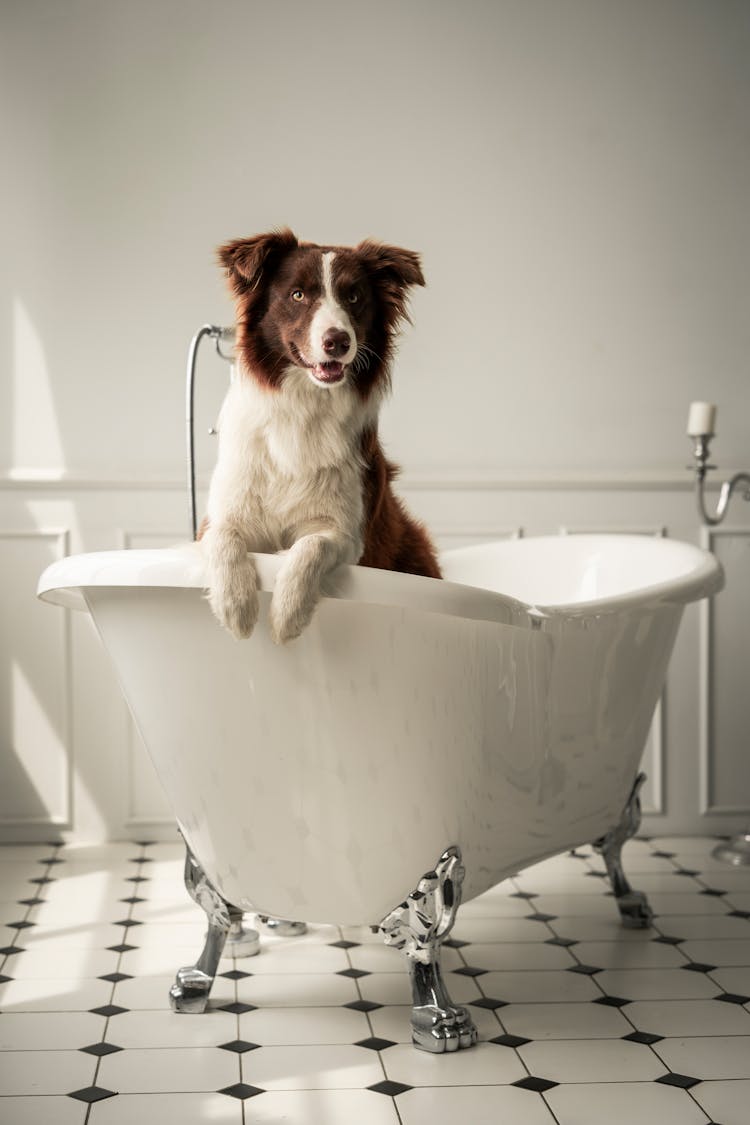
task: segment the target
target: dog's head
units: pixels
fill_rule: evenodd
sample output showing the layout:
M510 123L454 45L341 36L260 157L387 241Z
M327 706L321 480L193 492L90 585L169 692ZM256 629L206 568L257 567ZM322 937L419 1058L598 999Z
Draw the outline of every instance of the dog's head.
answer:
M407 318L407 292L412 285L425 285L419 259L415 252L367 240L352 248L300 243L291 231L286 229L226 243L219 250L219 258L226 271L237 302L237 347L247 369L270 388L277 388L294 368L321 388L330 389L350 382L365 399L376 384L387 382L395 332L401 321Z

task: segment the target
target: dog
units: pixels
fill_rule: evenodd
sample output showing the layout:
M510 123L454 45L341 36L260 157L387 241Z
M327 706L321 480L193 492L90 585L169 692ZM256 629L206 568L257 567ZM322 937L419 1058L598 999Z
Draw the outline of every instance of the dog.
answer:
M326 575L341 564L355 564L441 578L435 550L424 528L409 515L390 485L398 469L385 458L378 436L378 413L389 387L396 332L407 316L407 295L411 287L425 284L418 254L368 239L351 248L302 242L287 228L225 243L217 252L236 302L236 372L218 418L219 450L199 537L206 552L209 603L216 617L236 638L250 637L258 617L257 577L251 552L286 552L275 583L270 612L271 635L278 644L297 638L312 619Z

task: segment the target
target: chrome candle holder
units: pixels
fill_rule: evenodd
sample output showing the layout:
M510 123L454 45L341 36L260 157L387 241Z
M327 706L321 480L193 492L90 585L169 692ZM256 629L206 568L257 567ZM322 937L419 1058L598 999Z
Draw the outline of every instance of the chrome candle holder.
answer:
M687 432L693 443L693 464L688 467L696 473L696 498L699 514L703 523L710 527L718 526L725 517L731 497L735 491L742 490L743 499L750 502L750 473L740 471L722 484L716 509L713 516L707 511L704 490L707 473L717 467L709 463L711 441L715 435L716 406L708 403L696 402L690 406ZM722 843L714 849L713 856L735 866L750 865L750 829Z

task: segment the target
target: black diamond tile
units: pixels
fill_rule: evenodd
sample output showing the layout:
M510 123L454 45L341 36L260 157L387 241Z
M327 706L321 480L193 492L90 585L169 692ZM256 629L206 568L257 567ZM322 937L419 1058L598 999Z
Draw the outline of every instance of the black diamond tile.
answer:
M664 1037L649 1033L637 1031L622 1037L624 1040L636 1043L647 1045L662 1041Z
M603 971L601 968L584 964L578 964L569 967L565 970L574 973L591 976Z
M466 966L453 970L454 974L471 977L477 977L485 974L489 971L480 968L468 966Z
M44 885L56 881L54 878L46 876L30 878L28 881L35 884L40 885Z
M64 863L66 860L52 856L47 858L38 860L37 862L47 865Z
M120 921L114 922L113 925L116 925L129 928L135 926L139 926L143 924L142 922L132 919L125 919Z
M260 1049L260 1045L237 1039L218 1046L222 1049L240 1054L242 1054L256 1049Z
M678 1087L684 1089L689 1089L695 1085L701 1083L700 1079L674 1072L670 1072L656 1079L655 1081L662 1084Z
M469 942L453 938L445 940L442 944L447 947L455 949L460 949L469 945Z
M654 857L663 858L674 858L676 853L674 853L667 851L654 851L651 853Z
M344 940L328 943L333 947L343 949L348 949L358 947L360 943Z
M136 846L143 847L149 847L153 846L157 841L148 840L146 841L132 841Z
M342 1007L362 1012L368 1012L380 1009L384 1005L374 1002L362 1000L347 1003Z
M385 1080L366 1088L375 1092L394 1097L413 1088L413 1087L398 1082Z
M263 1089L244 1083L238 1083L222 1089L217 1092L236 1098L243 1101L247 1099L261 1094L265 1092Z
M370 972L353 968L350 968L345 970L337 971L336 975L340 975L347 978L356 979L372 974Z
M508 1034L504 1034L489 1040L492 1043L512 1048L527 1044L533 1040L518 1036Z
M153 857L134 857L128 860L128 862L139 864L144 863L148 863L153 862Z
M114 972L109 974L103 975L98 978L112 983L118 983L124 980L133 979L132 975L118 972Z
M684 970L705 973L711 972L715 970L716 966L708 964L695 962L689 962L680 966Z
M541 922L547 922L553 920L555 920L558 916L542 913L533 913L525 917L529 920L533 920Z
M236 970L229 970L218 974L218 975L223 978L235 981L251 977L253 974L244 971Z
M548 944L565 948L573 946L580 943L577 940L560 937L555 937L550 939L545 939L545 944Z
M719 897L724 896L729 893L725 890L721 890L713 888L704 888L699 891L699 894L708 896L712 896Z
M630 1000L619 997L606 995L598 998L592 1002L604 1006L619 1008L623 1007L632 1002Z
M13 945L9 946L0 948L0 954L8 956L16 955L25 951L25 947L20 947Z
M535 898L539 897L539 895L535 893L523 892L519 891L517 892L513 892L508 896L511 897L518 898L527 900L531 900Z
M653 938L653 941L657 943L671 945L675 945L683 943L686 939L683 939L671 936L663 935Z
M145 898L134 895L118 900L124 903L132 904L136 904L141 903L147 901Z
M139 883L149 881L148 877L138 875L136 876L126 877L125 881L129 881L135 883Z
M36 897L23 900L18 900L18 905L32 906L36 906L44 903L45 901L43 898Z
M9 982L15 978L11 977L3 974L0 974L0 984Z
M128 1009L115 1005L106 1005L101 1007L89 1010L94 1014L110 1017L127 1012Z
M19 930L25 929L33 927L35 923L27 921L20 921L16 922L9 922L4 924L9 928L13 928Z
M493 998L482 998L478 1000L470 1001L470 1004L473 1006L490 1010L495 1010L507 1006L508 1002Z
M691 869L676 869L673 873L677 875L691 877L699 876L701 873L700 871Z
M736 917L746 919L750 919L750 911L736 910L730 911L728 916L732 917Z
M371 1037L357 1042L353 1045L377 1051L384 1050L391 1046L395 1045L395 1041L376 1037Z
M100 1057L121 1051L124 1048L105 1042L100 1042L86 1047L80 1048L81 1051L95 1056Z
M234 1002L219 1006L219 1010L226 1011L235 1014L242 1014L256 1010L256 1006L240 1002Z
M589 871L585 873L586 876L595 878L604 879L608 878L606 872L596 871Z
M512 1083L513 1086L540 1093L543 1093L559 1085L559 1083L541 1078L530 1076L526 1078Z
M102 1087L92 1086L69 1093L68 1096L89 1104L117 1095L117 1091L112 1091Z
M110 951L121 953L131 951L138 948L137 946L131 944L125 943L122 943L106 948Z
M719 1001L740 1005L750 1003L750 997L738 994L728 993L723 993L713 998Z

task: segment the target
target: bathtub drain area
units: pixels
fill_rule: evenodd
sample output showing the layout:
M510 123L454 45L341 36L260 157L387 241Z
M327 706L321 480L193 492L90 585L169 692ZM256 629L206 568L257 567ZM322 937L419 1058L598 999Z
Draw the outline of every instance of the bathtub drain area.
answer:
M509 1121L520 1125L631 1125L633 1120L673 1120L685 1125L746 1125L750 1080L750 868L734 869L711 857L716 838L636 838L624 847L625 868L633 886L647 893L656 918L650 930L623 930L600 857L587 847L535 865L462 907L442 959L451 997L469 1007L480 1034L477 1046L450 1056L419 1053L410 1044L410 988L402 957L367 929L314 925L300 938L263 937L259 956L222 962L205 1015L180 1015L169 1010L168 993L178 967L194 963L204 939L204 917L183 888L181 842L116 843L98 846L29 845L0 847L0 1120L11 1125L166 1125L206 1122L230 1125L452 1125L462 1120L478 1125Z

